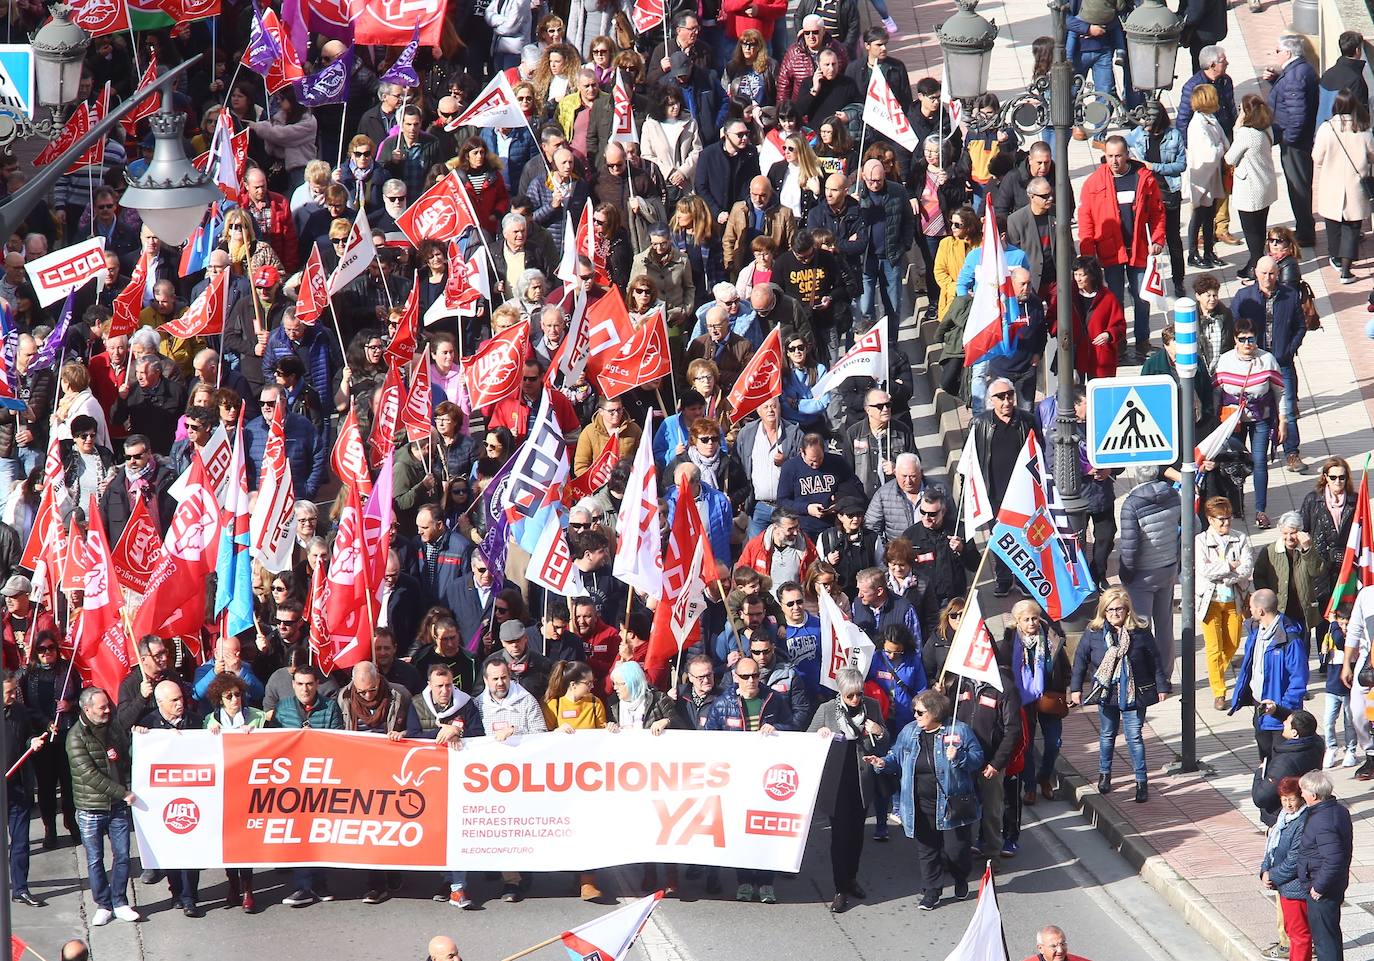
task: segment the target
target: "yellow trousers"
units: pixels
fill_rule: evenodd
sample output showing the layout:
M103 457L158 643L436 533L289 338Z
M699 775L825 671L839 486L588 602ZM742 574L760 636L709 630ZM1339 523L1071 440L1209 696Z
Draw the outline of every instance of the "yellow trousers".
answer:
M1225 673L1240 644L1242 621L1234 603L1213 601L1209 606L1202 623L1205 643L1205 652L1210 686L1214 697L1226 697Z
M1222 196L1216 206L1216 211L1214 217L1215 232L1218 234L1229 232L1230 219L1229 196Z

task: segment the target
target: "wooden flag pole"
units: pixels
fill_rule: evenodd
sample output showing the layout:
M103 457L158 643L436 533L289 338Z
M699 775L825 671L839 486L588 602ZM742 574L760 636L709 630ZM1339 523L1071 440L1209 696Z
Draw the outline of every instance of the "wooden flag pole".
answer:
M975 596L988 558L991 552L990 546L985 546L983 553L966 597L964 609L966 615L970 608L969 601ZM951 644L951 650L947 655L937 683L942 686L947 672L949 659L953 649Z
M549 938L534 945L506 957L501 961L513 961L531 954L545 947L555 944L561 940L562 935L560 934Z

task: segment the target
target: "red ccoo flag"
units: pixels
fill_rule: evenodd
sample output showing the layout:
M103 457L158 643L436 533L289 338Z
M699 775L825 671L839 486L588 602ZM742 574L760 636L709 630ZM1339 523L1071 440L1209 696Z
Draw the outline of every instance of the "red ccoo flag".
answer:
M205 621L206 609L206 580L214 570L217 558L220 507L199 451L195 449L189 475L186 495L174 512L164 542L164 556L152 576L148 593L135 618L136 637L154 633L166 638L175 635L198 635Z
M160 92L151 93L129 113L120 122L131 138L136 136L138 123L158 112L160 108L161 96ZM158 73L158 66L156 54L152 53L149 63L135 89L142 89L154 81Z
M667 542L664 560L662 599L655 611L646 663L664 665L688 645L705 606L705 585L716 579L716 563L706 531L689 485L679 482L676 510Z
M372 637L377 602L373 598L368 576L367 553L363 530L362 507L357 489L350 486L345 507L340 516L326 578L325 621L336 668L347 668L372 658Z
M409 363L414 357L418 334L418 294L419 284L414 284L411 288L391 340L384 352L384 356L391 368L403 366Z
M148 256L146 248L140 255L128 284L124 290L113 299L113 316L106 339L117 336L129 336L140 326L140 318L146 287L146 281L148 266Z
M382 385L380 395L375 409L372 430L367 443L372 464L378 465L385 455L395 448L395 434L404 397L405 389L400 366L393 364L389 368Z
M730 418L734 423L739 423L766 401L781 395L782 389L781 373L782 369L781 328L776 326L766 338L758 351L742 371L727 397L731 409Z
M171 336L185 339L205 335L219 335L223 333L227 311L229 270L219 272L181 316L162 325L159 332L166 336Z

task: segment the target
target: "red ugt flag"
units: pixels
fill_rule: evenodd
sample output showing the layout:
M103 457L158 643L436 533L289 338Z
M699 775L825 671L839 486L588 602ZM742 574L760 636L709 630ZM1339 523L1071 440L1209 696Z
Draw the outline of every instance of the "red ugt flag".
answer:
M164 556L152 576L147 597L138 611L134 626L136 635L155 634L164 637L176 635L198 635L205 621L206 607L206 580L215 567L218 550L219 506L204 464L197 449L193 454L186 496L175 511L164 541Z
M727 397L731 410L731 420L738 423L768 400L781 395L782 390L781 373L782 368L781 327L775 327L764 341L759 350L742 371Z
M89 566L84 578L84 596L77 655L84 674L94 684L114 697L122 680L133 667L120 614L123 600L115 574L110 548L96 498L92 494L88 512L89 526L85 545ZM199 582L194 586L200 589L203 597L204 585Z

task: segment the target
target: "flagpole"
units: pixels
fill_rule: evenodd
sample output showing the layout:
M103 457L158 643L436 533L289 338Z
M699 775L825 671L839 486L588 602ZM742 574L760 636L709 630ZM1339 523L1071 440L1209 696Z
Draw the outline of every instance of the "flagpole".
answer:
M131 21L130 26L128 31L131 43L131 53L134 63L136 72L141 78L143 71L139 59L137 48L137 40Z
M984 549L978 566L965 599L964 611L967 612L970 608L970 600L975 596L991 549L989 545ZM942 667L938 683L942 685L948 669L949 659L952 653L952 646L951 652L947 654L944 665Z
M347 127L346 122L348 102L347 97L343 102L343 110L341 116L339 136L335 167L341 169L345 134ZM360 197L363 192L360 190Z
M514 961L560 941L563 935L559 934L542 941L537 944L506 957L501 961Z

